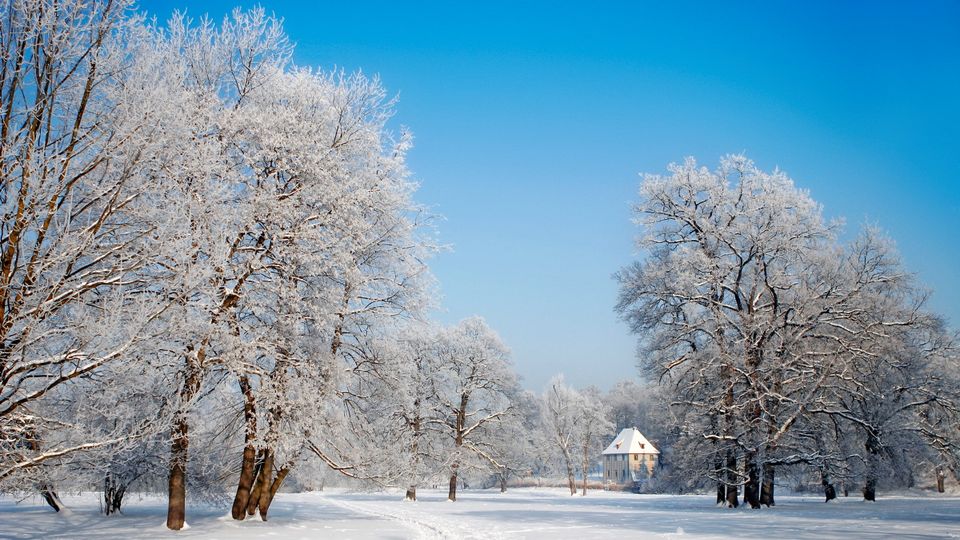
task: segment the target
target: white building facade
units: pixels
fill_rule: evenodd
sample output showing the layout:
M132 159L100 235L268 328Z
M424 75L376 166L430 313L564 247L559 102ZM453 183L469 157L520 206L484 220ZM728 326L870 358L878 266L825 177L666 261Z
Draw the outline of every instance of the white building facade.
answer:
M608 483L627 484L648 479L652 474L659 458L660 452L635 427L622 430L613 441L602 453L603 473L604 481Z

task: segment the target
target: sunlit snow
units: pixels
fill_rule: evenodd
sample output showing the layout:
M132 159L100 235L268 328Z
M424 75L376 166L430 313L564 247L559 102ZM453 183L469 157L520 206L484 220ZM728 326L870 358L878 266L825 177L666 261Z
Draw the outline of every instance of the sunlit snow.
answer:
M96 494L64 497L74 512L67 516L56 514L38 500L28 499L19 503L8 497L0 500L0 538L163 538L167 537L235 539L273 537L279 538L396 539L421 538L548 539L667 538L776 538L781 539L868 538L947 538L960 536L960 498L951 496L891 496L869 504L856 497L842 498L835 504L824 504L821 497L780 496L775 508L758 510L715 508L709 496L636 495L620 492L591 492L585 497L566 495L563 490L526 488L506 492L465 490L456 503L446 503L444 491L422 490L417 503L403 502L401 492L363 493L334 490L297 494L281 494L271 510L269 524L252 518L240 523L231 519L222 508L200 507L188 510L189 529L173 533L164 527L165 502L161 499L131 497L123 515L107 518L98 513Z

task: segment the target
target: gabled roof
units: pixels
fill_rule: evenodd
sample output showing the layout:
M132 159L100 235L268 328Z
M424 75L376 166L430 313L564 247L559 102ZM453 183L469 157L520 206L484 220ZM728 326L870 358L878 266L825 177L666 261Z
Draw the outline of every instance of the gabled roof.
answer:
M621 431L614 440L602 453L603 455L618 454L659 454L660 452L635 428L626 428Z

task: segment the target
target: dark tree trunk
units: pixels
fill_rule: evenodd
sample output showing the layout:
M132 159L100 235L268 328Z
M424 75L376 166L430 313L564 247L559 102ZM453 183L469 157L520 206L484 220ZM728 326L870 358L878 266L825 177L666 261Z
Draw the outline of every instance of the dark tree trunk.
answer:
M469 400L469 394L464 393L461 395L460 408L456 411L455 428L455 452L459 452L463 445L466 419L466 412ZM451 474L448 493L448 500L452 501L456 501L458 473L459 465L459 455L451 466Z
M726 503L729 508L736 508L739 506L738 495L738 488L739 480L736 473L737 465L737 460L733 451L730 446L730 442L726 442L726 465L725 469L726 483L725 487L726 495ZM728 383L732 378L732 367L729 365L723 365L720 373L721 383L727 386L724 398L724 405L726 409L724 416L725 427L723 432L728 436L732 434L734 422L732 411L735 402L733 391L733 385Z
M262 470L264 465L266 450L261 449L258 453L255 471L254 475L255 479L254 486L249 496L246 508L246 512L249 517L256 513L256 509L263 486Z
M726 472L727 476L726 495L727 504L729 508L737 508L739 505L736 472L736 458L733 453L734 452L728 450L727 457L727 468Z
M867 464L866 479L863 491L863 496L866 501L875 501L876 495L876 488L879 465L879 454L882 448L879 438L876 434L869 432L865 446L867 453Z
M40 487L39 492L47 504L57 512L59 512L65 508L65 506L54 489L50 484L44 483Z
M763 463L763 477L760 496L760 503L769 507L775 506L774 492L775 490L775 466L770 463Z
M750 505L751 508L760 508L759 489L760 484L759 471L756 461L756 453L750 452L744 457L744 467L747 480L744 486L744 502Z
M267 449L263 466L260 471L260 479L262 479L262 483L260 483L260 489L256 503L260 516L263 521L267 521L266 511L270 504L272 487L274 482L273 477L273 472L275 457L272 449Z
M459 466L458 462L452 465L452 473L449 481L448 496L448 500L452 501L456 501L457 489L457 483L458 479L457 470Z
M942 466L936 466L936 481L937 489L938 493L945 493L945 472Z
M168 502L167 527L172 530L179 530L183 527L185 520L185 490L186 464L188 457L188 430L189 426L185 414L181 414L179 418L174 421L168 482Z
M108 474L104 477L103 510L105 515L112 515L121 511L122 500L125 494L126 486L121 484L114 478Z
M240 476L238 484L237 492L235 496L231 511L232 517L237 520L244 520L247 514L246 510L251 498L251 494L256 474L256 450L251 444L244 447Z
M863 490L863 496L866 501L875 501L876 497L876 479L872 477L868 477L865 483Z
M405 500L412 501L416 501L416 497L417 487L415 486L411 486L407 488L405 496Z
M500 491L502 493L506 493L507 489L508 472L504 469L499 473Z
M714 453L714 468L717 479L717 492L716 503L717 505L726 504L726 486L723 480L724 476L723 465L723 461L719 452Z
M825 468L821 468L821 483L823 487L824 491L825 498L825 502L829 502L831 500L836 499L837 495L834 487L830 481L829 474Z
M199 390L201 382L201 368L205 354L202 345L197 351L195 359L189 349L186 358L186 370L184 384L180 391L181 409L177 414L174 420L171 432L171 452L169 466L167 527L172 530L181 530L185 521L186 479L186 468L188 460L189 436L188 407L190 403Z
M245 375L240 377L239 384L244 397L244 416L246 421L245 444L242 457L240 476L238 481L238 485L231 511L233 519L242 520L247 516L246 511L256 473L256 449L253 443L256 436L256 416L255 401L250 382L248 377Z
M276 494L281 487L290 470L290 466L285 466L279 470L276 476L271 483L269 490L266 491L266 497L261 496L259 507L259 512L262 520L266 522L269 509Z
M757 452L751 451L744 456L744 473L746 480L744 487L744 501L753 509L760 508L760 470L757 457ZM759 392L760 386L760 380L759 369L763 359L762 350L757 346L749 346L746 352L745 365L749 374L750 387L753 392ZM759 427L762 416L762 408L758 395L750 412L750 423ZM751 337L750 343L760 343L756 332Z
M281 486L290 469L291 465L284 465L277 470L276 476L274 476L274 469L276 465L276 453L273 447L269 446L264 450L263 466L259 470L257 481L259 489L254 497L248 502L248 513L252 514L251 510L255 504L262 520L267 521L269 508L276 493ZM278 439L283 410L279 406L270 408L268 420L267 441L274 441ZM279 391L283 391L285 387L287 360L287 352L281 349L282 354L276 363L272 372L272 376ZM336 354L335 348L332 353Z

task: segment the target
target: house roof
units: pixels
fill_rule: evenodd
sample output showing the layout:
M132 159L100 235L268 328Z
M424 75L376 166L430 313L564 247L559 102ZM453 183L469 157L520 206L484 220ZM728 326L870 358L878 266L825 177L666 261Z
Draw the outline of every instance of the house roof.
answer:
M620 454L658 454L660 453L635 427L623 429L611 443L602 453L603 455Z

